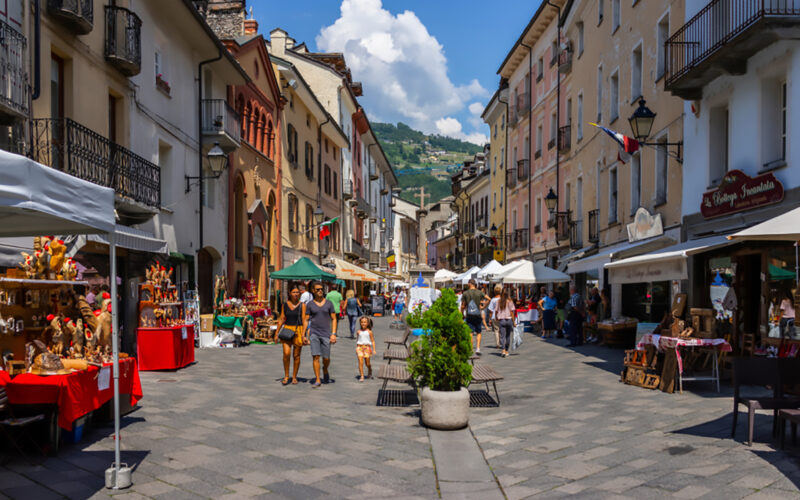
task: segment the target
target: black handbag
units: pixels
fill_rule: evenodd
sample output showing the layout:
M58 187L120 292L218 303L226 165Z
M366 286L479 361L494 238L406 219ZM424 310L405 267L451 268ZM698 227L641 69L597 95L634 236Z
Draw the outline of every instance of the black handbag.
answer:
M278 334L278 339L284 341L291 341L295 338L296 332L292 330L288 329L284 326L285 327L282 327Z

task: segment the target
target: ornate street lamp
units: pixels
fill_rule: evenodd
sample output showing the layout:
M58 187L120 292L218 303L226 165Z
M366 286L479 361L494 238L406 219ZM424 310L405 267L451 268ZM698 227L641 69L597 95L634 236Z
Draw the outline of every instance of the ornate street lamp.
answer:
M662 147L666 150L668 146L677 146L677 154L671 154L678 162L682 163L681 149L683 144L682 141L673 143L667 142L646 142L650 135L656 114L646 106L646 101L640 97L638 107L629 118L629 122L634 138L638 141L640 145Z
M319 203L313 213L313 217L316 225L320 225L324 221L325 217L325 215L321 208Z
M218 179L221 175L227 166L227 162L228 158L226 153L221 148L218 142L215 142L215 145L210 149L206 155L207 161L212 174L209 176L185 176L186 182L186 187L185 192L188 193L191 189L191 181L195 180Z
M551 215L555 211L557 207L558 197L554 192L552 188L550 188L548 193L544 199L546 206Z

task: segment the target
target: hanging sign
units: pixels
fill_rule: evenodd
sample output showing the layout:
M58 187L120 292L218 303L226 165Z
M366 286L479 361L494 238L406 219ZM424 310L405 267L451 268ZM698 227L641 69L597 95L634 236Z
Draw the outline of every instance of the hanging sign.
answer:
M740 170L731 170L725 176L720 184L716 189L704 193L701 205L701 214L708 219L781 202L784 197L784 190L782 184L772 173L768 173L754 177L749 176Z

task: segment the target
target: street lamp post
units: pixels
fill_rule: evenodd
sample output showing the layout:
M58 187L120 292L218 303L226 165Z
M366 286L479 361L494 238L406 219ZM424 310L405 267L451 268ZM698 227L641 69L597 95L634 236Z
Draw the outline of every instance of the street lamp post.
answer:
M548 193L544 199L546 207L551 215L553 214L557 206L558 198L554 192L552 188L550 188Z

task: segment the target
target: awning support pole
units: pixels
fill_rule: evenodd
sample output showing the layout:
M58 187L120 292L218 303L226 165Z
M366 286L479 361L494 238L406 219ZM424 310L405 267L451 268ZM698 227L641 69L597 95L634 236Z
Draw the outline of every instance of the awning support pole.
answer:
M114 489L119 489L120 467L120 427L119 380L119 354L118 303L116 250L115 233L113 230L109 235L110 274L111 288L112 331L113 372L114 410L114 430L115 462Z

